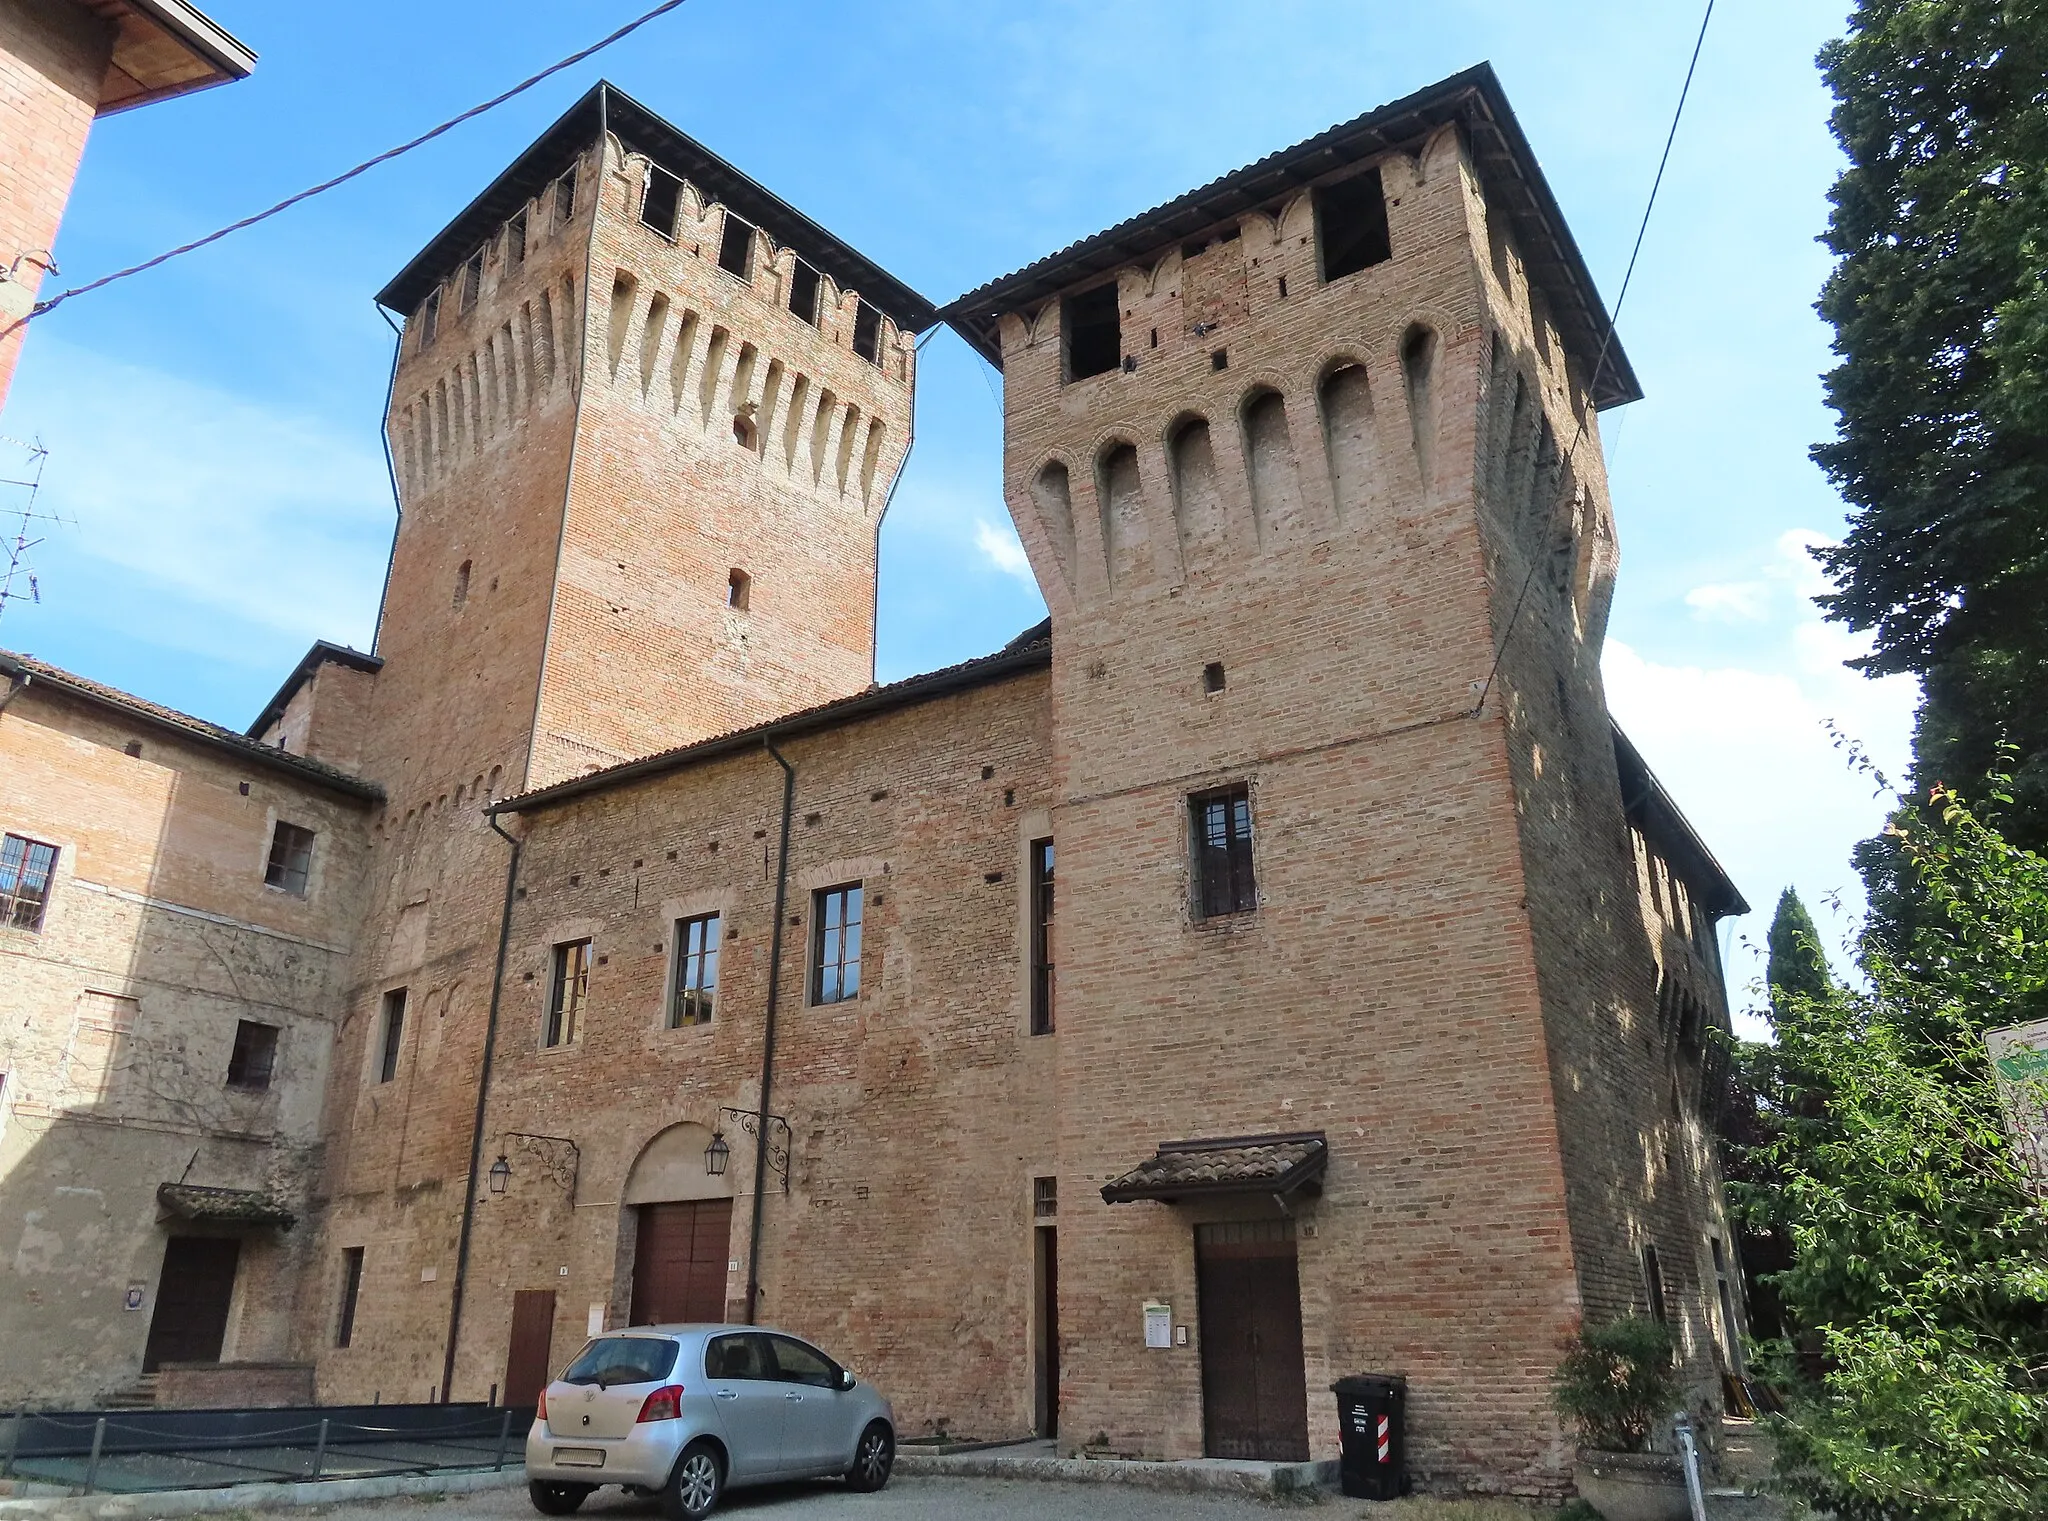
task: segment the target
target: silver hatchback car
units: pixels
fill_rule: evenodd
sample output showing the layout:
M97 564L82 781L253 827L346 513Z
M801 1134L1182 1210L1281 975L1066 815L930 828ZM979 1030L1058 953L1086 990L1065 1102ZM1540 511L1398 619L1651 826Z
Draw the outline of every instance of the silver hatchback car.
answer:
M562 1375L543 1392L527 1441L525 1462L532 1504L545 1515L568 1515L603 1483L661 1497L668 1521L693 1521L710 1513L727 1487L839 1474L856 1490L879 1490L891 1475L895 1446L893 1415L887 1399L808 1342L771 1330L740 1325L664 1325L609 1332L588 1342Z

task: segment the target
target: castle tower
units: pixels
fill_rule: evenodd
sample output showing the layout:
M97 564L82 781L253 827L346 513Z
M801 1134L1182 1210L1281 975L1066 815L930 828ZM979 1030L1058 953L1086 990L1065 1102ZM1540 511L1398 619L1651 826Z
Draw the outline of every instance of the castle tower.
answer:
M855 693L872 681L876 546L881 518L909 442L915 332L932 320L929 304L797 211L607 83L587 94L453 221L378 297L405 318L386 425L401 508L367 695L360 669L308 660L309 691L280 692L262 737L300 749L302 737L348 733L354 767L386 789L350 1011L335 1058L322 1264L302 1291L301 1336L321 1354L323 1397L423 1398L440 1388L471 1158L509 848L478 812L484 802ZM339 1305L355 1305L346 1346L336 1347ZM322 715L346 705L346 726Z
M1685 1073L1667 1053L1598 662L1616 560L1596 412L1638 394L1589 276L1490 69L1481 67L1284 151L964 297L941 313L1005 372L1005 495L1052 615L1058 925L1060 1435L1158 1455L1300 1458L1336 1450L1330 1379L1357 1370L1401 1372L1410 1380L1410 1466L1444 1480L1563 1491L1570 1475L1545 1382L1577 1317L1641 1304L1640 1249L1661 1244L1665 1289L1697 1302L1719 1194L1711 1173L1648 1159ZM1140 1337L1140 1305L1167 1306L1163 1346Z

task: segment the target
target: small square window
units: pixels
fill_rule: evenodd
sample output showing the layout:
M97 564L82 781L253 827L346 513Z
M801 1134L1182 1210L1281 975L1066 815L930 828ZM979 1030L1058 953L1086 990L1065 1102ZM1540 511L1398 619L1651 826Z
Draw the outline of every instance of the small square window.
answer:
M378 1039L377 1080L380 1084L392 1082L397 1072L403 1037L407 1000L406 988L388 990L383 997Z
M881 313L871 304L862 299L857 307L851 345L856 356L878 366L881 362Z
M272 1078L279 1030L277 1026L242 1019L238 1024L226 1080L227 1086L255 1091L268 1090Z
M276 823L265 875L265 884L300 897L308 895L315 831L280 820Z
M854 999L859 994L862 926L862 884L852 883L822 890L814 895L813 914L811 1003L823 1005Z
M796 259L793 264L789 286L788 309L808 324L816 325L818 318L820 279L818 270L801 259Z
M58 851L56 847L8 833L0 843L0 925L31 931L40 931L43 926Z
M723 225L718 263L720 268L744 281L751 283L753 255L754 227L728 210Z
M592 942L586 938L555 945L545 1043L550 1048L573 1044L579 1039L583 1011L587 998Z
M577 167L573 165L556 180L554 188L553 223L557 229L564 227L572 220L576 209Z
M668 1023L671 1029L709 1024L712 1020L717 986L721 916L715 913L677 921L675 927L673 980Z
M665 237L673 239L675 233L682 183L679 177L657 166L650 166L641 211L641 221Z
M1190 797L1189 804L1194 851L1195 905L1200 919L1251 912L1257 908L1248 785L1239 785Z

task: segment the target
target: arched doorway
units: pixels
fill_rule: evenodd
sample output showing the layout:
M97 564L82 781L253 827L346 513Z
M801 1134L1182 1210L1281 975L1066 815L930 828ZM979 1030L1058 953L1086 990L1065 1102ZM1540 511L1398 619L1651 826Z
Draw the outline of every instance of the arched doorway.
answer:
M730 1177L709 1175L704 1157L713 1133L701 1124L681 1123L663 1130L646 1145L631 1167L621 1198L622 1207L633 1214L634 1249L630 1319L635 1325L726 1320L733 1207Z

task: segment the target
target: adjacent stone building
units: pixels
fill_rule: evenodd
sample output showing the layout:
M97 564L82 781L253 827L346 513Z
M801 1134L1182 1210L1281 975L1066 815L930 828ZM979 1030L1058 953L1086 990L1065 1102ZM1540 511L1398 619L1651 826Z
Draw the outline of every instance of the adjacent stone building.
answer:
M1546 1381L1574 1324L1639 1308L1671 1321L1702 1404L1740 1358L1727 1225L1709 1134L1719 1081L1709 1032L1729 1022L1712 924L1746 905L1606 713L1598 662L1617 557L1597 417L1638 392L1596 293L1491 71L1481 67L1293 147L965 296L942 312L634 101L600 85L496 180L380 296L406 318L388 422L401 515L374 658L317 646L251 730L269 764L364 779L359 879L334 996L324 1133L290 1335L325 1399L528 1398L590 1330L647 1319L760 1318L818 1338L890 1392L907 1433L1056 1434L1063 1450L1155 1456L1328 1457L1337 1444L1329 1378L1362 1369L1406 1374L1414 1473L1435 1488L1564 1494L1571 1464ZM1005 374L1005 494L1052 616L987 658L885 687L872 684L876 535L909 440L917 335L942 317Z

